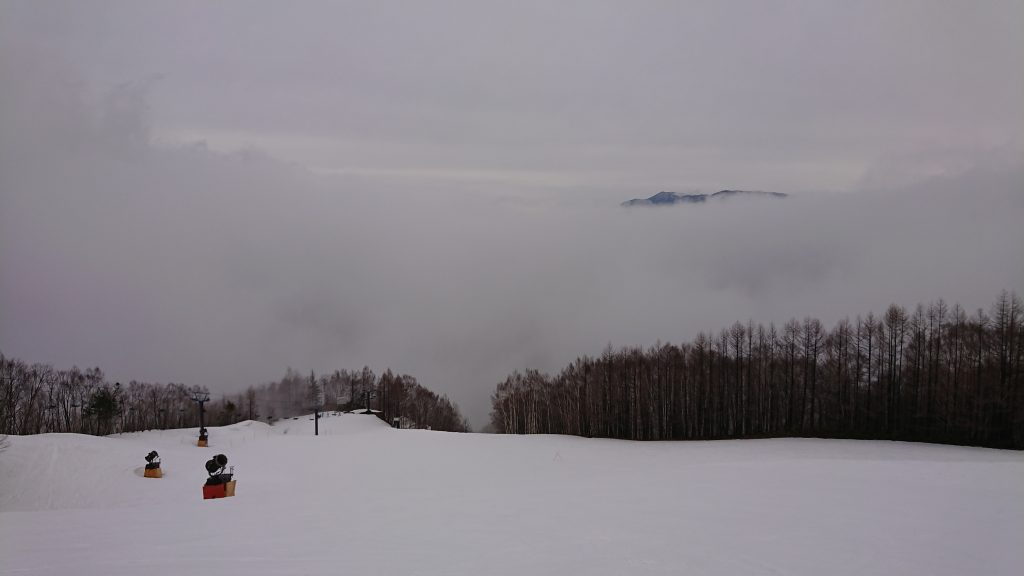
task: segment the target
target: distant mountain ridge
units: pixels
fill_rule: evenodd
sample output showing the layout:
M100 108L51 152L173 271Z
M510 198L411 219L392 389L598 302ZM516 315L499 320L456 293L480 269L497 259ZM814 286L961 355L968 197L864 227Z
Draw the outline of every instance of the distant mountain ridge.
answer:
M774 192L734 190L722 190L712 194L682 194L674 192L663 191L645 199L634 199L623 202L621 206L652 205L670 205L682 203L703 203L709 200L721 200L738 197L781 198L786 198L789 194Z

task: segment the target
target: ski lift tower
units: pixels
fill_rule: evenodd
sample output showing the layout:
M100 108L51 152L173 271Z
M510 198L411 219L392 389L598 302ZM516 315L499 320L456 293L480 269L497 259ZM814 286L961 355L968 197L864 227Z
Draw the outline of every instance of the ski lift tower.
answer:
M201 447L207 446L208 440L208 434L205 425L204 414L205 416L205 409L204 405L209 399L209 392L204 390L198 390L192 393L191 399L198 404L199 408L200 422L200 430L197 445Z
M321 414L323 411L323 407L322 402L317 401L312 408L314 415L313 419L315 422L314 433L315 437L319 435L319 421L322 417Z

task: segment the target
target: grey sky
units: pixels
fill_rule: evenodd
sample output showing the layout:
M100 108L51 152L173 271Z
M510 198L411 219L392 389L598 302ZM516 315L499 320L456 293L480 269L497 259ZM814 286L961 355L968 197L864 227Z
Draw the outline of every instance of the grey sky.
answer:
M605 346L682 340L738 320L768 321L813 314L824 320L939 297L983 307L1002 289L1022 289L1024 129L1024 4L988 2L471 2L275 3L0 2L0 351L34 361L102 366L117 378L184 381L229 391L277 377L287 366L320 370L369 364L408 372L462 404L475 425L483 424L492 386L513 368L553 368ZM724 187L799 193L783 203L623 211L617 202L663 190L714 191Z

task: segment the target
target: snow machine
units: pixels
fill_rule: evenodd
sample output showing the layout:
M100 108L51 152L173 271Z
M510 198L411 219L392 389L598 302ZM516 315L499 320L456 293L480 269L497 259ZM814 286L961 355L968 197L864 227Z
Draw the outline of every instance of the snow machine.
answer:
M233 478L233 465L228 472L225 472L228 460L226 456L222 454L218 454L206 462L205 466L209 476L203 488L203 499L210 499L230 497L235 496L235 490L236 482Z
M144 457L147 462L144 472L144 477L149 478L162 478L162 473L160 465L160 457L156 451L152 451Z

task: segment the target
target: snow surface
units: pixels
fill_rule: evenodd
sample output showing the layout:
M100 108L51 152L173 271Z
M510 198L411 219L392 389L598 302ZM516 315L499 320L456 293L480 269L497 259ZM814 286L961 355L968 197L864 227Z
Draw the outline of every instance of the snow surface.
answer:
M13 437L0 458L0 574L170 575L353 574L484 575L593 574L828 575L1024 575L1024 455L1008 451L905 443L800 439L646 443L553 436L502 436L391 429L372 415L330 415L320 421L321 436L314 438L310 416L269 425L252 421L210 430L210 448L194 447L196 430L154 431L101 438L66 434ZM236 468L237 497L203 502L204 462L215 453L225 453ZM163 458L164 479L143 479L144 455L155 448Z

